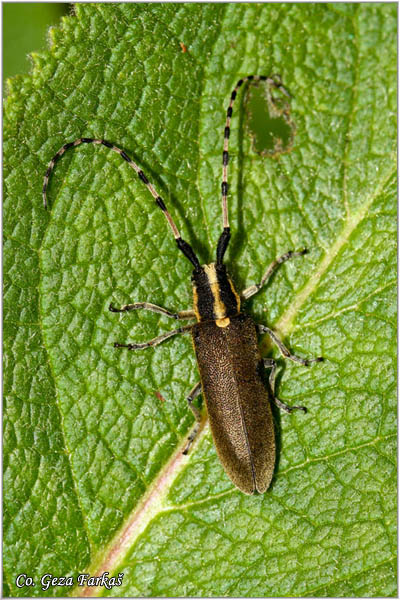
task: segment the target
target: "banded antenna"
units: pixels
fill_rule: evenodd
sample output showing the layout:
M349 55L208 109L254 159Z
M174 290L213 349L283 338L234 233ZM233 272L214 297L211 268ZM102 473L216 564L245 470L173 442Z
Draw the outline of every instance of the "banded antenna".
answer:
M199 261L191 246L182 238L179 231L166 207L165 203L154 187L150 182L140 167L121 149L109 142L103 139L85 138L79 138L74 141L64 144L60 149L53 157L49 163L44 177L43 188L43 200L45 209L48 209L47 198L47 189L50 176L58 160L68 149L76 147L84 143L91 144L102 145L112 150L121 156L137 174L140 180L147 188L155 200L156 204L162 211L174 236L178 247L193 265L196 271L201 268Z
M229 224L227 199L229 186L228 185L228 169L229 155L228 151L230 132L230 126L233 110L233 105L239 89L246 81L264 81L273 86L280 89L286 95L290 97L289 93L282 84L280 76L274 75L269 77L265 76L258 76L250 75L239 80L231 94L229 105L227 110L225 127L224 132L224 142L222 160L223 165L221 190L222 194L222 208L223 230L218 242L217 249L217 264L220 265L223 263L223 258L230 239L230 229Z

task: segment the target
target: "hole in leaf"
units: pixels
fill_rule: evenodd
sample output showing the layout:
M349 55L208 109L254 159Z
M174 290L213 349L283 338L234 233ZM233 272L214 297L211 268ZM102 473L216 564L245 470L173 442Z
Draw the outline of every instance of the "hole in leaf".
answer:
M246 123L246 129L253 142L252 146L254 151L263 156L273 156L290 151L293 145L294 138L296 131L295 125L290 116L290 107L287 99L280 90L266 82L258 82L248 87L245 99L245 108L247 116Z

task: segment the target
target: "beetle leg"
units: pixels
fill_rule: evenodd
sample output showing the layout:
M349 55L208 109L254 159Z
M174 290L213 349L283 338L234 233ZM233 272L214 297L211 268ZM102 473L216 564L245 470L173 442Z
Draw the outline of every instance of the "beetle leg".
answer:
M187 398L188 405L194 416L196 420L196 424L192 432L188 437L188 442L184 450L183 449L183 454L188 454L190 448L199 431L200 424L201 420L201 414L199 409L193 405L193 401L196 397L200 395L202 390L201 383L202 382L198 382L192 389Z
M265 272L260 282L249 287L242 291L241 295L243 299L247 300L258 292L268 281L279 265L294 257L298 256L302 256L308 253L308 249L304 249L301 251L296 252L292 251L289 251L281 256L271 263Z
M323 357L312 358L310 359L305 359L294 354L291 354L290 352L274 332L269 328L263 325L258 325L259 333L267 333L275 344L277 345L283 357L287 358L293 361L301 364L307 366L315 362L321 362L324 360Z
M137 343L121 344L117 342L113 343L115 348L126 348L130 350L142 349L145 348L158 345L167 339L175 335L188 332L192 329L193 325L187 325L163 334L146 342L141 343Z
M270 358L264 358L263 363L265 368L270 368L271 370L269 377L269 384L272 395L272 399L278 408L283 410L289 414L295 410L302 410L303 412L307 412L307 408L304 406L290 406L285 403L277 397L275 395L275 381L276 371L277 365L275 360Z
M202 390L201 383L202 382L197 382L189 394L186 399L188 403L188 405L194 416L197 421L201 421L201 414L198 408L196 408L193 404L194 399L200 395Z
M191 319L195 318L195 312L192 310L187 310L181 311L174 313L162 307L146 302L140 302L136 303L130 304L125 305L120 308L115 308L110 302L109 309L112 312L123 312L140 309L143 309L162 314L175 319Z

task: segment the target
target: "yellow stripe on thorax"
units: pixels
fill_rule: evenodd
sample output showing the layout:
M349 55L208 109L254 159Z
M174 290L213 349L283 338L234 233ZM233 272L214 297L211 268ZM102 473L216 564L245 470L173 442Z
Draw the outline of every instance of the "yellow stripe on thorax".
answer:
M217 326L221 327L225 327L229 325L230 320L226 317L227 311L225 304L222 302L220 294L220 289L217 277L216 268L215 264L210 264L208 265L204 265L204 269L207 276L211 291L214 299L213 310Z
M198 321L199 323L201 319L200 314L198 308L198 295L196 286L193 286L193 304L196 317Z

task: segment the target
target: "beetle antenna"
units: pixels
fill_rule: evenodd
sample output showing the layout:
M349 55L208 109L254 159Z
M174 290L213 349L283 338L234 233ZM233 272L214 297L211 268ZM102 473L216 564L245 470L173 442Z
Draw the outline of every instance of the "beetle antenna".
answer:
M121 156L137 174L142 183L145 185L155 200L156 204L162 211L174 236L178 247L193 265L196 270L201 268L198 258L190 245L181 237L180 233L167 209L163 200L154 187L150 182L140 167L121 149L109 142L103 139L83 138L79 138L74 141L67 143L56 153L49 163L44 177L43 188L43 200L45 209L47 209L47 190L49 179L57 161L69 148L76 147L83 143L88 143L106 146Z
M229 155L228 151L230 131L230 125L233 109L233 105L239 89L246 81L267 81L269 84L281 89L284 94L290 96L286 89L283 86L280 78L277 74L270 77L264 76L256 76L250 75L239 80L231 94L230 102L227 110L225 127L224 132L224 141L222 161L223 166L221 192L222 190L222 205L223 231L219 239L217 247L217 264L222 264L224 255L230 239L230 233L227 198L228 194L228 169Z

